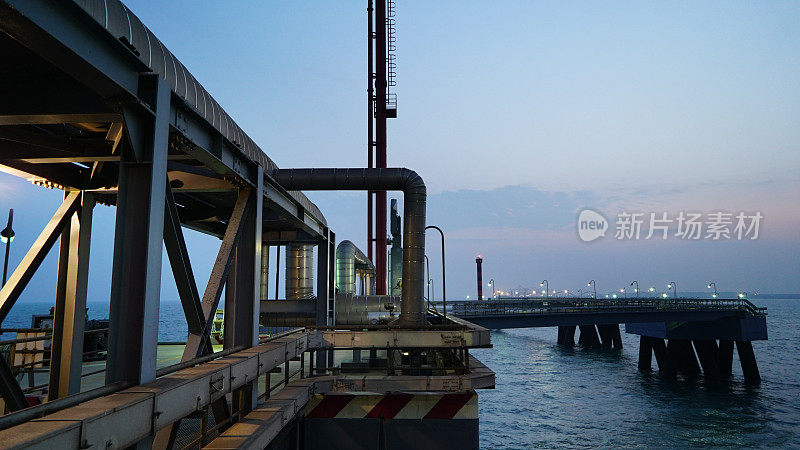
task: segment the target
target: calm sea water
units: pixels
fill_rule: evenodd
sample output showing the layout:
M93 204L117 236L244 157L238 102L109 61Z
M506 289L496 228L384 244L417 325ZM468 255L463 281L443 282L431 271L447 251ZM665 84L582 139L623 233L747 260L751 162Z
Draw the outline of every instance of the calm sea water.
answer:
M769 308L768 325L769 341L754 342L754 349L763 381L756 387L744 386L738 359L734 360L734 377L732 382L716 386L706 385L701 377L693 381L662 381L655 370L650 376L637 372L638 336L623 334L623 350L619 352L559 348L556 344L556 328L549 328L496 331L492 333L493 349L474 350L473 354L496 372L496 390L479 391L480 430L481 448L584 447L641 447L652 448L727 447L800 448L800 300L759 300L755 303Z
M474 350L473 354L496 372L497 389L479 391L481 448L584 447L645 447L649 448L738 447L800 448L800 300L758 300L758 304L769 308L768 325L770 340L753 343L763 382L754 387L743 385L738 358L734 362L734 380L722 385L706 385L701 377L693 381L662 381L657 374L643 375L637 371L638 336L622 334L624 349L620 352L560 348L556 344L556 328L497 331L492 332L493 349ZM180 303L166 303L161 306L159 336L160 341L184 341L187 331ZM29 327L31 314L47 313L49 304L20 303L13 308L3 327ZM108 318L108 303L89 303L89 318Z

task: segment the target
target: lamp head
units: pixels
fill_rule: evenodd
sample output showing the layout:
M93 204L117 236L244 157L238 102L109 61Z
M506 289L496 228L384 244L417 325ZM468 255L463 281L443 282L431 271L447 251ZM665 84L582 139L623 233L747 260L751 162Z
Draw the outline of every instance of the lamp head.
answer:
M8 243L13 241L15 236L15 232L8 226L1 231L0 232L0 240L4 243Z

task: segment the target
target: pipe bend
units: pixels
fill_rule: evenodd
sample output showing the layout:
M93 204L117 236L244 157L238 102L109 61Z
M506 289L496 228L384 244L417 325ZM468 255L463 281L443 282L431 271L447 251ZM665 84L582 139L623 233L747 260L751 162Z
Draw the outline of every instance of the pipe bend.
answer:
M414 171L406 168L304 168L302 169L276 169L271 172L272 178L286 190L357 190L378 191L401 190L404 194L402 292L402 309L400 317L400 325L410 327L424 327L426 323L426 314L424 298L424 289L426 281L424 275L424 263L426 200L426 187L422 177Z

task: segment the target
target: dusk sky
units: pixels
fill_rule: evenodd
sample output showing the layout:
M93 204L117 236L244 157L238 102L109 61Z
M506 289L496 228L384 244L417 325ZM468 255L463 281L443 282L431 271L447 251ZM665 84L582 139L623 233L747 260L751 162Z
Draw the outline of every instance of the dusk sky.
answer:
M416 169L429 187L428 223L441 226L447 234L448 298L475 297L475 254L484 256L484 282L494 277L498 288L533 287L546 277L552 289L586 289L586 281L596 279L599 294L625 287L633 280L666 291L665 282L677 281L679 291L707 291L706 284L714 280L721 291L800 292L800 4L789 2L606 3L596 2L466 1L438 2L399 0L397 4L398 118L389 121L388 165ZM366 2L158 2L129 0L125 3L163 41L225 109L280 167L365 167L366 163ZM758 239L685 240L675 237L677 223L671 224L668 239L615 240L617 216L622 211L677 217L680 212L762 214ZM14 207L16 236L11 263L15 265L60 203L61 194L0 173L0 213ZM349 239L365 249L365 194L309 192L340 240ZM108 300L114 209L98 205L94 223L90 300ZM195 272L202 291L220 241L188 231ZM610 222L607 236L588 244L579 240L576 217L584 207L602 213ZM23 296L25 301L53 299L56 248ZM427 242L435 288L441 290L439 235L430 233ZM165 257L163 299L178 299Z

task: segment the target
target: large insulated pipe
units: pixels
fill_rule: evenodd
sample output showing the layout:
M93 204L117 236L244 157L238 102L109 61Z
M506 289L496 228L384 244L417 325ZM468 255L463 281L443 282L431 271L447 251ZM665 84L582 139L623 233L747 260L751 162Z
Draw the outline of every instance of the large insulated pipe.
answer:
M340 293L347 294L356 294L356 273L357 269L375 274L375 267L362 251L355 246L350 240L344 240L338 244L336 251L335 274L335 281ZM364 283L370 282L365 275Z
M286 267L285 271L286 289L286 300L297 300L314 298L313 260L313 246L306 244L288 244L286 247Z
M400 326L412 328L426 326L424 296L425 282L424 271L425 239L426 189L423 179L415 172L405 168L337 169L275 169L271 174L275 181L288 190L399 190L404 192L403 255L402 274L402 309L399 321ZM377 252L385 252L386 248L379 248Z

